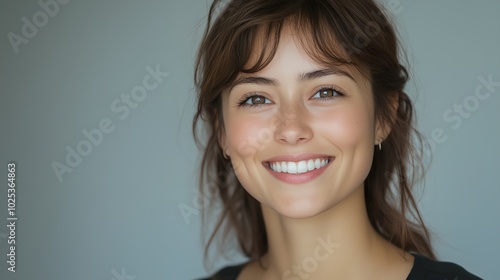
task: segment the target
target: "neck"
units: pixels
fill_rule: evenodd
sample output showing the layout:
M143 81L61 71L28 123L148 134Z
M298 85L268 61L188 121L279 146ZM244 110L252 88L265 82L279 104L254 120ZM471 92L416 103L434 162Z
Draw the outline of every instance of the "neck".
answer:
M268 252L262 259L266 272L270 279L313 279L322 279L323 275L332 275L332 273L340 279L360 279L368 275L360 275L370 267L376 268L381 266L381 261L388 260L388 248L393 246L376 233L368 219L365 203L363 185L338 204L328 210L313 217L298 219L283 217L269 207L262 206L263 214L267 232L269 248ZM376 265L373 260L380 262Z

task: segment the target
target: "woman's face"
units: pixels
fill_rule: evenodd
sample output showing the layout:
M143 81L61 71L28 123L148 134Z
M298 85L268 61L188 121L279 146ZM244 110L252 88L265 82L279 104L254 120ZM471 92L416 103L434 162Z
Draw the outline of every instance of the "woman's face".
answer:
M223 98L223 114L225 133L221 139L222 147L230 157L237 177L246 190L261 203L286 217L301 218L311 217L333 207L363 185L372 163L374 146L381 132L374 118L374 106L370 83L358 72L353 68L344 67L327 69L310 58L299 44L295 42L292 34L283 32L277 52L270 64L259 72L251 74L241 74L236 80L235 84Z

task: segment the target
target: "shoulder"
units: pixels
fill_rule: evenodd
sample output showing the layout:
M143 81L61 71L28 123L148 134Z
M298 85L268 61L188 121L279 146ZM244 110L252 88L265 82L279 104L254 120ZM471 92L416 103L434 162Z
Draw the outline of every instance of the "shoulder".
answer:
M240 264L231 266L227 266L221 269L213 275L207 278L197 279L200 280L236 280L241 271L246 263L242 263Z
M412 269L407 279L408 280L482 280L477 275L472 274L459 265L454 263L441 261L433 260L421 255L413 254L415 258L414 264Z

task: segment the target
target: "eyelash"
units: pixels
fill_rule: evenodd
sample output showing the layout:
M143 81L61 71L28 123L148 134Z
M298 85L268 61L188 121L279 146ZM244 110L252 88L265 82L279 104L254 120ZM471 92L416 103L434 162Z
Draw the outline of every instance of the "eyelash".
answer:
M260 97L266 99L265 97L255 92L250 92L252 93L245 94L238 102L238 107L259 107L266 104L247 104L246 102L251 98L256 97Z
M336 95L323 98L314 98L317 99L321 102L327 102L340 97L344 97L345 95L344 91L332 86L326 86L317 90L313 96L317 95L320 91L330 90L338 94ZM252 93L245 94L238 102L238 107L259 107L269 103L259 104L251 104L245 103L251 98L256 97L260 97L266 99L268 99L267 98L255 92L250 92Z
M344 97L345 96L345 92L342 90L338 88L331 86L326 86L321 88L313 95L315 95L322 91L329 90L330 90L337 93L337 95L331 96L324 98L317 98L318 100L322 102L326 102L340 97Z

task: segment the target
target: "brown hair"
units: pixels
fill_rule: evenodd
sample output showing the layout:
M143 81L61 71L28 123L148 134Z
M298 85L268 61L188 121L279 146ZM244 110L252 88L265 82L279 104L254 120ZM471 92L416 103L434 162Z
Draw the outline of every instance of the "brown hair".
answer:
M200 120L204 122L206 142L200 168L200 192L215 194L209 203L222 202L222 208L218 220L205 248L205 259L216 234L221 231L225 239L234 230L241 250L250 259L258 259L267 252L268 246L264 222L259 202L250 195L236 178L230 160L224 158L218 137L223 133L224 125L222 118L222 96L234 81L239 73L254 73L267 66L275 54L283 27L288 24L298 33L302 44L308 54L318 62L327 66L343 64L355 66L371 81L376 117L379 121L390 124L392 129L384 142L384 149L375 151L371 169L365 181L365 198L369 220L376 231L391 243L404 250L419 253L434 259L429 233L421 217L411 190L417 179L423 176L422 149L422 137L414 127L412 102L404 91L404 87L409 78L407 70L399 62L399 44L394 27L377 3L371 0L302 0L298 1L234 0L228 3L213 22L217 8L223 3L217 0L211 5L206 29L198 53L194 77L198 93L197 110L193 120L193 135L198 146L202 147L197 131L197 125ZM261 51L255 64L248 66L250 55L255 52L258 46ZM256 46L260 35L269 44ZM398 105L396 113L393 104L396 96Z

